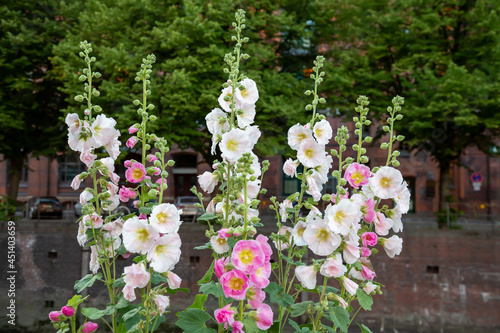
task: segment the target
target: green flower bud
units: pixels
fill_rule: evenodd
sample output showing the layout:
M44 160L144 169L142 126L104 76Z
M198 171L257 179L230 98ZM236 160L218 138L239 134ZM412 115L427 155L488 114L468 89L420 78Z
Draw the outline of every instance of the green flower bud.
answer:
M84 98L82 95L78 95L74 97L75 101L80 102L81 102L85 99Z

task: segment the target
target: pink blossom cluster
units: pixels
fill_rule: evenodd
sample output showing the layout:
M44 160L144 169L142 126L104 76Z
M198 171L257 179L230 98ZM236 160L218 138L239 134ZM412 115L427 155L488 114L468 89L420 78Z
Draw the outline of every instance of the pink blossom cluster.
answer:
M266 296L263 290L270 282L271 268L270 258L272 254L271 246L268 243L268 238L262 235L258 235L255 240L239 240L234 247L230 257L224 257L215 261L214 267L215 273L221 284L225 296L234 300L246 300L249 308L255 310L248 314L253 316L258 327L263 330L267 329L272 325L273 319L273 313L270 307L263 302ZM227 323L233 328L233 332L241 332L242 323L234 319L234 314L237 312L231 308L231 303L224 307L215 311L215 315L216 319L219 324L224 324L227 330Z

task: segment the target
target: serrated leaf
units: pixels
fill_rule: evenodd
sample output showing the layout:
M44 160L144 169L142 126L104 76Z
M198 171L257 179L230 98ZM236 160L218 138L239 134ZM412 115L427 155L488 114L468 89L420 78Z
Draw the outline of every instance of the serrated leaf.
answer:
M208 296L203 294L197 294L195 297L195 299L192 305L189 306L189 308L199 309L203 310L207 310L206 309L204 306L205 301L207 300Z
M220 284L213 281L211 281L207 283L200 286L200 292L206 295L210 295L211 294L218 298L222 297L224 295L222 286Z
M210 267L205 274L198 282L198 284L202 284L207 283L212 280L211 279L213 275L214 271L214 267L215 261L212 261L212 263Z
M347 333L348 326L350 323L350 317L348 312L343 308L339 306L336 306L329 309L329 316L332 321L336 327L340 328L341 331Z
M255 320L249 316L245 319L244 324L244 329L245 333L259 333L260 331L256 324Z
M80 280L76 281L74 287L77 291L79 293L84 289L92 286L96 280L101 278L103 274L99 273L95 275L91 274L87 275Z
M276 283L275 282L271 282L267 287L263 289L264 291L270 295L270 300L272 303L276 303L284 307L286 307L294 303L294 300L292 296L285 293L283 293L283 288Z
M81 313L89 319L91 320L95 320L99 319L104 316L107 315L114 313L114 310L108 310L108 308L104 310L100 310L96 308L91 307L89 308L83 308L81 309Z
M356 294L358 298L358 301L360 305L364 310L371 311L371 307L373 303L373 298L369 295L368 295L360 288L358 288Z
M199 221L209 221L214 219L218 217L217 216L215 213L205 213L203 214L196 219Z
M336 330L331 327L327 326L323 324L322 325L323 329L331 333L336 333Z
M184 311L177 314L179 320L175 324L186 332L193 333L216 333L215 330L206 326L205 323L212 318L208 313L200 309L189 308Z
M84 303L82 302L90 296L87 296L84 298L83 299L81 295L75 295L69 300L68 301L66 305L75 309L80 305L78 304Z
M292 305L290 311L290 315L291 317L295 317L299 316L303 314L308 310L310 305L315 304L311 301L304 301L306 302L297 303Z
M120 279L117 279L113 282L112 287L114 288L118 288L123 287L127 284L125 283L123 278L118 278Z
M363 324L357 323L360 328L361 328L361 332L364 333L373 333L368 327Z

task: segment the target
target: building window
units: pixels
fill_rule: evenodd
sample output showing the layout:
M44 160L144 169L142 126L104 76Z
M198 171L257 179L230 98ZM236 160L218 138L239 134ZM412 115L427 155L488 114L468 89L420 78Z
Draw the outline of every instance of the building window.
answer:
M80 174L81 172L85 171L85 164L81 162L78 156L74 154L69 153L69 154L62 156L58 159L58 166L59 170L58 174L59 184L65 184L69 185L72 181L76 175Z

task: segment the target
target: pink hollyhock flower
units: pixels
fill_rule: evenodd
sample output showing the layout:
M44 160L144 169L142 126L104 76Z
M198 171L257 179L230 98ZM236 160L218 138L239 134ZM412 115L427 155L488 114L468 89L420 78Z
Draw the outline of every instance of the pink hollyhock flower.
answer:
M139 218L138 216L139 220L147 220L147 215L143 213L140 213Z
M124 166L127 168L129 168L134 162L130 160L126 160L125 162L124 160Z
M137 196L137 192L136 194L135 190L122 186L122 187L119 191L119 197L122 202L127 202L131 199L133 199Z
M349 199L349 192L347 191L345 195L339 195L339 201L345 199ZM331 199L332 203L334 203L335 205L337 196L336 194L332 194L332 198ZM339 188L343 189L345 188L341 187Z
M253 274L263 265L265 260L265 256L262 250L259 242L255 240L241 240L236 243L233 249L231 257L231 262L235 268L241 271L246 274Z
M344 177L354 189L359 189L361 186L369 184L370 174L371 176L370 168L364 165L356 163L351 163L347 168L345 172Z
M64 315L61 312L57 311L51 311L49 314L49 319L54 322L58 322L62 319L60 317Z
M131 137L127 140L126 145L129 148L133 148L137 142L137 137L133 136Z
M220 235L215 235L211 237L210 241L212 248L215 252L219 254L223 254L229 251L230 250L230 246L228 243L226 238L220 237Z
M223 258L225 257L215 260L214 266L214 270L217 277L217 278L221 279L219 278L225 273L229 271L225 268L229 263L230 258L228 257Z
M158 184L162 184L162 179L163 179L163 185L164 183L163 189L166 189L167 183L167 179L165 178L159 178L156 182Z
M220 237L226 239L232 236L233 234L233 232L228 228L222 228L217 232L219 236Z
M157 160L159 159L154 155L152 154L148 154L146 159L150 162L153 163Z
M363 291L365 291L365 293L369 295L373 293L373 292L377 290L378 286L374 284L370 281L368 281L365 286L364 288L363 286Z
M151 213L150 219L150 223L158 232L163 233L177 233L181 224L180 215L182 214L182 210L178 210L176 206L172 204L168 203L163 203L154 207Z
M232 328L233 328L232 333L244 333L243 328L243 323L242 323L239 321L234 321Z
M376 233L372 232L366 232L361 235L362 242L364 247L371 246L375 246L377 243L378 237Z
M289 158L286 161L283 166L283 171L287 176L292 177L292 178L297 176L297 168L299 164L299 163L296 159L295 161Z
M318 255L326 256L332 253L340 246L341 242L341 237L337 234L333 233L330 229L327 222L320 219L316 219L309 222L303 234L304 239L307 243L312 252Z
M170 271L166 271L165 274L167 279L167 283L168 283L170 289L176 289L180 288L182 280L178 275Z
M147 255L147 259L151 261L151 266L156 272L163 273L169 271L173 269L180 259L181 251L181 240L179 234L175 233L165 234L155 240L154 244L149 250Z
M363 214L363 219L368 223L372 223L374 218L375 218L375 204L376 204L373 198L369 198L366 202L366 204L361 207L361 211Z
M372 251L370 251L372 250L366 247L362 247L361 250L361 255L362 257L366 257L370 256Z
M374 279L376 275L375 272L368 268L367 266L363 265L362 266L362 271L361 271L363 279L368 280L372 280Z
M136 125L131 125L133 126L129 127L128 132L130 135L136 133L138 131L138 127L137 129Z
M246 297L251 308L255 309L259 307L263 302L265 300L266 294L263 290L257 287L253 286L247 289Z
M121 143L118 139L118 136L120 136L120 133L117 129L115 132L115 137L105 145L105 148L108 153L113 160L116 160L120 153L120 147Z
M124 268L124 272L125 276L123 278L124 282L134 288L143 288L148 285L150 278L150 273L146 269L145 265L141 263L142 264L137 264L133 263L132 265Z
M375 232L379 235L384 236L388 234L390 229L393 227L393 221L390 219L386 218L386 216L381 212L376 212L374 220L375 230Z
M123 243L128 252L146 254L153 244L155 239L159 237L159 233L145 220L140 219L136 216L129 219L124 223L122 232L123 238Z
M259 242L260 245L263 252L265 256L265 261L267 262L269 261L272 254L272 249L268 242L268 237L265 236L261 234L260 234L256 237L256 241Z
M61 309L61 313L67 317L72 317L74 314L76 310L72 307L68 306L65 306Z
M229 298L229 297L237 300L241 300L245 299L247 290L249 285L249 280L246 274L236 269L234 269L222 275L220 279L220 282L223 288L224 295Z
M91 333L97 330L98 326L96 323L91 322L87 322L83 324L81 329L83 333Z
M84 215L83 220L83 221L85 225L89 224L93 225L94 228L101 228L103 224L103 220L100 216L95 213L92 213L92 215Z
M255 321L257 325L258 328L262 330L266 330L270 328L272 326L273 322L273 314L272 310L270 306L264 303L263 303L256 309L257 311L256 317Z
M227 305L222 308L214 310L214 314L216 321L220 324L224 324L224 328L227 329L227 326L228 322L231 326L234 322L234 315L238 312L230 308L231 303Z
M402 251L402 247L403 239L395 235L394 235L388 239L384 238L379 238L380 242L383 246L385 251L390 258L394 258L395 255L399 255Z
M295 269L295 273L297 278L304 288L309 289L314 289L316 285L317 277L316 271L314 267L315 266L297 266Z
M154 301L156 305L158 308L159 314L161 315L165 312L166 308L170 305L170 300L168 296L158 295L157 294L154 298Z
M133 162L130 166L126 171L126 178L129 182L134 183L138 183L142 181L145 177L146 173L145 166L138 162Z
M90 150L85 150L87 151L83 151L80 155L80 159L89 169L93 164L94 162L97 157L97 155L93 154L92 153Z
M351 241L346 241L343 246L343 257L344 259L347 264L354 264L360 257L360 249L357 244Z
M269 279L271 274L271 266L270 262L266 261L262 266L258 268L256 272L250 275L250 280L256 287L260 288L264 288L270 283Z
M76 191L80 186L82 181L82 179L80 179L80 175L78 175L74 177L71 183L71 188Z
M122 291L124 298L130 302L134 301L136 299L135 288L130 285L126 284Z
M340 279L340 281L345 288L349 293L351 295L355 295L357 290L359 286L358 284L348 278L344 276L343 275Z
M323 276L328 277L332 277L337 278L344 275L347 271L347 266L343 265L342 258L340 254L341 253L337 253L334 258L332 257L327 259L323 264L320 269L320 272Z

